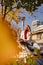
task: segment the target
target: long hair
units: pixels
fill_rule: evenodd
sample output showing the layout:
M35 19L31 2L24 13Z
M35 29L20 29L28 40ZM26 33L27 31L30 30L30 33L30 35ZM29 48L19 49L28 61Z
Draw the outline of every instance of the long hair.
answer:
M31 29L29 25L27 25L29 28L29 29L31 33ZM32 32L31 35L30 40L32 40Z
M27 25L30 31L31 31L31 29L29 25Z

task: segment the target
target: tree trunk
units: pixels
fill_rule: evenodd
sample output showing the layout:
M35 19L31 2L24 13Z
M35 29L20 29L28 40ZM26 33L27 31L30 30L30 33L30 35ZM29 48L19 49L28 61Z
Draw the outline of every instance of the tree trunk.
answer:
M3 14L3 5L2 7L2 16Z
M6 15L7 6L5 6L4 15L4 19Z
M1 0L2 10L2 16L3 14L3 0Z

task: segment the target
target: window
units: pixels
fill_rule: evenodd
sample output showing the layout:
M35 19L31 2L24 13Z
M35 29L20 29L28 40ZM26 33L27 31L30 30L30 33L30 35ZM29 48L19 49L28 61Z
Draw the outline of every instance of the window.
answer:
M41 25L43 25L43 22L40 22Z
M37 39L40 40L41 38L41 33L37 34Z

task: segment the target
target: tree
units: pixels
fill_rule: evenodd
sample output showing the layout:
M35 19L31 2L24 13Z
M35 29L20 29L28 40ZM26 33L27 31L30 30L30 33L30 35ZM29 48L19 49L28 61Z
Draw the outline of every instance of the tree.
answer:
M32 13L33 12L37 9L38 9L38 8L42 3L43 5L43 0L1 0L2 10L2 14L3 12L3 6L4 8L4 19L6 15L6 14L13 10L14 8L18 9L22 7L23 8L25 8L28 12ZM13 4L16 3L16 6ZM14 6L14 7L13 8L13 6Z
M42 3L43 5L43 0L21 0L23 7L27 9L25 10L32 12L36 10Z
M14 0L1 0L2 12L3 15L3 6L4 8L4 18L5 16L8 8L10 11L12 8L12 6L14 2Z

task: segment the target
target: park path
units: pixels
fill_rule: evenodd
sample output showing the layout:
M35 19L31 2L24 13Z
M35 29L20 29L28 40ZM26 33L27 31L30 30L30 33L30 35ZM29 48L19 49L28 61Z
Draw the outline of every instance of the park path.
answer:
M43 65L43 58L36 58L36 64L39 65Z

